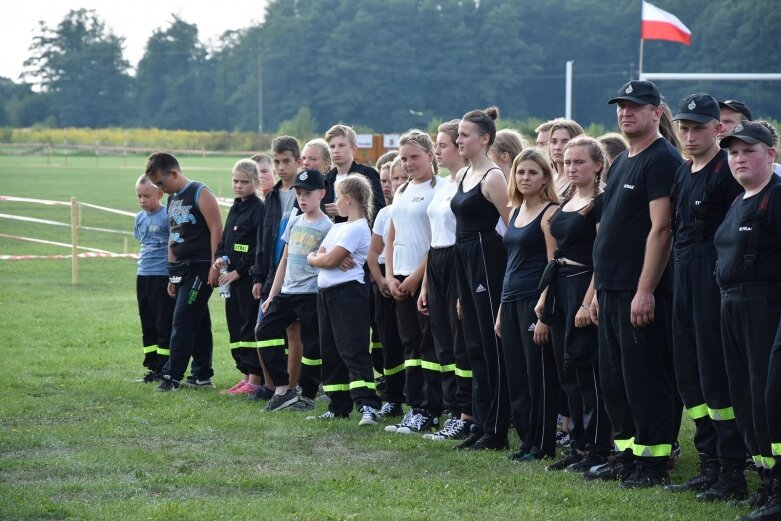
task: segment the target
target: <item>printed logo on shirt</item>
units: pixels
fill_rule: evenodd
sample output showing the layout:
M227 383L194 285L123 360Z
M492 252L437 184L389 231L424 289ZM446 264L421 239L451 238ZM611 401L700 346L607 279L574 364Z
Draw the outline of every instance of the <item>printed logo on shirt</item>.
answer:
M236 243L235 245L234 243L234 251L239 252L245 253L249 251L249 245Z
M737 230L740 232L750 232L752 229L752 227L750 226L742 226Z
M634 190L635 186L633 185L628 184L624 184L623 187L623 188L631 190Z
M699 206L701 203L701 201L697 200L694 202L695 206Z
M160 230L160 226L159 225L151 224L148 227L148 231L154 233L159 231Z
M475 292L478 293L485 292L486 290L486 288L481 284L479 284L476 289Z
M534 332L536 327L536 325L535 323L531 323L527 330L527 331L532 332Z
M424 201L425 199L425 197L415 197L413 198L412 198L411 202L415 203Z
M184 242L179 233L175 232L169 234L169 243L176 243L180 244Z
M189 221L192 224L196 224L196 219L190 212L192 205L183 205L181 200L176 200L171 203L169 210L169 218L178 224L182 224Z

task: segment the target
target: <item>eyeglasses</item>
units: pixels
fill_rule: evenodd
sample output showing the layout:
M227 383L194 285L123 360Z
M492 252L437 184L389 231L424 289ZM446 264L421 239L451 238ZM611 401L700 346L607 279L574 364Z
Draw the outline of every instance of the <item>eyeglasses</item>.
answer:
M171 172L167 172L158 182L153 182L153 184L159 188L164 188L165 185L168 179L171 174Z

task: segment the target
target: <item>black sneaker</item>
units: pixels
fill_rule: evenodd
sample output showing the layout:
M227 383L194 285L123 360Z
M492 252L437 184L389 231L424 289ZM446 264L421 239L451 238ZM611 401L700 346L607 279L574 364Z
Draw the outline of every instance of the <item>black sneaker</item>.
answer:
M468 448L470 450L492 450L494 451L505 450L509 448L509 443L507 435L503 435L484 433L477 441Z
M157 392L164 392L179 391L182 387L181 383L177 380L173 380L169 375L163 376L160 385L154 390Z
M546 467L545 470L550 471L561 471L566 469L570 466L574 464L578 463L584 459L584 457L576 451L572 450L567 454L556 462Z
M700 469L698 474L686 482L679 484L671 484L665 487L665 490L672 492L682 492L691 491L702 492L707 490L716 483L719 473L719 464L718 460L712 459L702 459L700 465Z
M647 488L662 486L669 484L669 474L665 471L662 472L651 469L642 464L636 464L631 475L622 481L619 486L624 489Z
M717 501L740 501L748 498L748 488L742 464L738 466L722 467L719 471L717 481L706 490L695 496L697 500L706 502Z
M288 410L301 412L304 411L310 411L315 409L315 405L313 399L301 396L298 400L288 407Z
M201 380L196 377L191 375L187 377L186 381L181 383L185 386L194 389L215 389L215 386L210 378L204 379L206 380Z
M255 392L247 396L245 399L252 401L267 401L271 399L275 392L264 385L260 385Z
M275 394L269 399L266 406L263 410L265 412L273 412L281 410L293 404L299 400L299 397L294 389L289 388L284 394Z
M467 438L470 432L472 421L452 418L447 420L446 421L442 430L431 434L426 434L422 437L436 441L453 440L461 440Z
M593 481L597 480L606 481L622 481L628 478L632 472L635 465L632 463L627 463L617 458L615 458L599 466L594 467L583 473L584 480Z
M400 434L423 433L435 429L439 426L439 418L428 411L419 408L407 424L398 427L395 432Z
M571 437L568 431L558 431L556 434L556 446L564 448L569 446L571 442Z
M386 418L397 417L401 417L404 415L403 408L401 403L391 402L385 402L382 406L378 413L379 417Z
M781 480L775 478L772 488L772 494L763 505L756 510L752 511L748 516L741 517L743 521L777 521L781 520Z
M583 473L590 470L591 468L603 465L608 461L606 457L600 455L587 453L581 460L566 467L564 472L577 473Z
M162 380L162 374L157 371L151 371L151 370L142 376L134 380L137 383L150 383L157 382Z
M452 448L455 450L469 449L472 446L481 438L483 433L482 429L478 425L473 423L470 427L469 431L469 435L459 444Z
M414 409L410 409L403 417L400 423L393 425L389 425L385 426L384 431L394 433L399 431L399 429L408 429L413 423L416 419L418 412Z
M358 424L360 426L368 426L375 425L378 420L378 415L376 409L368 405L363 405L360 410L361 414L361 418Z

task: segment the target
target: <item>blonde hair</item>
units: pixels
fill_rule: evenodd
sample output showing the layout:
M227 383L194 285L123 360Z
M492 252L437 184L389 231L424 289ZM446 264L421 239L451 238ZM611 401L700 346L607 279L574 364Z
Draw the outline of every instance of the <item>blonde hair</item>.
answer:
M250 159L242 159L237 161L233 167L232 172L236 172L245 174L253 184L255 186L259 186L259 169L257 164L254 160Z
M379 172L382 168L389 167L389 165L398 155L398 151L392 150L381 155L377 160L375 168Z
M349 175L340 181L336 188L337 195L349 196L353 200L360 206L366 219L370 221L374 213L373 195L371 186L365 176L359 174L355 175Z
M524 137L517 131L510 129L502 129L497 132L495 140L492 147L497 154L507 153L510 158L515 158L526 146Z
M542 202L558 202L558 198L555 192L551 166L545 154L539 148L527 148L517 155L513 161L510 178L508 184L508 197L509 201L508 205L512 207L520 207L524 200L524 196L518 190L516 182L516 173L520 164L525 161L532 161L539 167L546 179L546 183L543 187L540 197Z
M332 138L337 137L342 137L346 138L351 146L353 147L357 146L357 136L354 130L350 127L346 125L340 124L336 124L327 131L324 136L326 142L329 143Z
M623 135L613 132L609 132L598 137L597 139L604 148L608 165L622 152L628 149L628 144Z
M158 190L162 191L162 188L152 184L152 182L151 182L146 174L141 174L141 176L137 179L136 184L136 186L141 186L149 184L150 185L154 188L158 189Z
M330 168L331 161L330 156L328 145L325 139L321 138L316 138L307 142L304 146L303 150L311 147L319 150L321 155L322 160L325 162L327 167ZM321 173L325 174L325 171Z
M438 166L436 160L433 156L434 146L433 142L428 134L416 129L412 129L401 137L399 143L399 147L409 144L413 144L416 145L424 151L432 154L432 160L431 165L434 175L430 181L431 186L435 186L438 178ZM399 193L403 193L412 180L409 177L405 184L400 187Z

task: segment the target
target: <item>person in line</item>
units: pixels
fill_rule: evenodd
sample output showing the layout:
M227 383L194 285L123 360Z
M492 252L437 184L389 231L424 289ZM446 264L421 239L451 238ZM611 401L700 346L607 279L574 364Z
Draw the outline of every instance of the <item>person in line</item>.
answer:
M743 519L753 521L781 520L781 460L780 454L781 428L778 400L781 384L779 378L778 353L780 336L777 332L781 317L781 179L773 174L773 163L776 153L770 131L757 122L742 121L720 141L720 146L727 149L730 170L745 192L734 201L716 232L714 242L717 253L716 279L721 291L721 331L732 407L747 448L762 478L763 486L749 503L756 509Z
M275 184L275 177L272 158L268 155L263 153L253 154L251 158L257 165L259 173L259 191L258 195L261 200L264 201L268 194L272 191Z
M183 173L177 159L173 155L163 152L157 152L149 156L144 173L151 183L168 194L167 212L169 219L168 268L169 279L168 292L171 297L176 299L170 343L170 356L163 368L161 384L154 390L161 392L179 391L183 384L195 388L214 388L212 362L213 342L208 301L217 282L219 272L213 268L217 247L222 237L222 223L216 198L211 191L202 184L188 179ZM181 381L192 356L191 373L186 382Z
M368 220L372 212L372 189L366 177L355 175L342 180L336 190L336 202L339 215L347 220L332 227L317 252L307 255L307 261L312 267L319 268L317 308L321 349L323 389L330 400L328 409L323 415L307 417L311 419L330 420L349 417L354 404L361 414L360 426L376 425L381 402L376 392L371 356L367 347L369 343L369 293L363 268L367 257L371 238Z
M465 114L459 123L457 144L462 157L469 161L469 165L458 173L458 187L451 201L451 208L456 218L456 272L464 338L473 378L473 412L476 419L469 436L455 447L461 449L488 450L503 450L509 447L507 435L510 408L506 374L501 342L494 330L494 324L499 310L503 272L506 266L506 251L501 238L495 229L500 218L507 224L509 211L506 180L499 167L488 158L487 153L496 138L495 120L500 116L496 106L483 110L474 110Z
M583 129L576 121L560 118L552 124L549 132L550 136L548 146L548 156L550 160L555 179L555 190L561 201L569 188L569 184L563 164L564 158L564 148L568 141L579 135L585 134Z
M241 379L223 393L233 395L247 395L256 392L262 382L263 373L258 356L254 333L254 328L258 312L258 301L252 297L252 278L249 272L254 262L257 246L258 227L262 225L263 204L256 194L256 189L259 184L259 173L256 162L250 159L237 161L232 170L232 188L235 196L234 203L229 212L223 230L222 239L218 245L214 267L219 272L222 268L226 268L226 273L220 275L218 281L220 285L229 284L230 295L225 301L225 312L231 350L231 354L241 375Z
M721 139L730 133L742 121L753 121L752 112L746 104L738 100L732 99L719 102L720 112L720 116L719 120L722 126L721 130L718 137Z
M522 135L517 131L510 129L503 129L497 131L495 142L489 150L488 155L489 159L499 166L509 183L513 161L517 156L525 147L525 141Z
M140 243L140 252L137 265L136 294L141 326L143 351L143 365L148 371L136 382L143 383L159 382L162 377L162 369L168 359L172 320L175 302L167 293L168 282L167 261L169 230L167 210L161 203L163 191L152 183L146 175L142 174L138 179L135 186L136 197L141 210L135 217L134 236Z
M324 139L320 138L309 140L304 146L301 155L303 169L312 170L316 170L322 173L328 172L331 167L331 160L328 145Z
M660 134L659 123L662 117L661 97L656 86L650 81L632 81L623 85L609 103L617 105L616 113L619 127L629 142L629 148L616 159L609 171L599 232L594 243L594 274L597 293L591 305L591 319L599 325L599 370L605 405L615 432L614 445L619 454L614 461L584 473L586 479L620 480L623 488L649 487L669 484L668 464L675 435L676 396L672 364L671 327L672 274L668 260L671 247L670 220L672 214L669 196L675 172L682 162L681 154Z
M521 442L520 449L509 457L516 462L530 461L555 457L555 437L560 385L558 380L548 324L542 315L546 290L540 291L540 281L549 259L553 258L555 242L550 233L550 219L557 208L558 198L554 190L552 172L545 156L538 149L526 149L515 158L508 188L508 196L512 211L503 242L507 249L507 264L504 276L500 309L495 325L495 332L502 338L513 422Z

